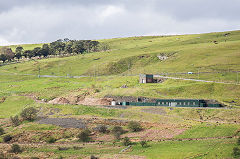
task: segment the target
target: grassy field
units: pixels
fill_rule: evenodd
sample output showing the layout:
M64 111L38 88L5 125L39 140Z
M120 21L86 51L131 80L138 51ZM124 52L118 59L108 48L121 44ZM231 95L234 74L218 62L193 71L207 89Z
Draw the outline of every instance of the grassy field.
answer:
M0 73L8 72L9 73L26 73L37 74L38 70L40 66L41 74L56 75L98 75L121 74L158 73L164 73L187 72L203 72L207 71L212 72L221 72L223 73L202 77L205 79L213 79L212 76L214 76L214 79L225 81L237 81L236 74L231 74L225 73L231 71L239 71L239 65L240 57L239 53L240 45L239 47L240 31L232 31L228 37L223 35L227 32L221 33L216 33L193 35L171 36L159 36L139 37L121 38L117 39L101 40L99 41L107 42L111 46L111 50L106 52L93 53L63 58L54 58L36 61L32 61L19 64L5 66L1 68ZM168 56L168 60L162 61L157 58L158 55ZM32 47L34 45L26 45L24 48ZM213 41L218 41L218 44L214 44Z
M213 140L191 141L166 141L158 143L154 143L148 144L151 146L147 148L143 148L139 145L133 147L133 152L130 153L135 154L147 156L148 159L157 159L164 158L168 159L185 158L213 159L220 158L226 158L233 157L231 153L232 148L235 146L236 139L223 139L219 140Z
M5 134L0 137L0 156L2 151L8 149L11 144L3 144L4 135L11 134L17 142L23 145L25 151L18 157L40 156L44 158L57 158L61 156L68 158L88 157L93 154L101 158L131 158L136 157L157 159L158 158L232 158L233 147L237 147L235 138L225 138L229 136L239 136L240 126L239 110L240 100L240 85L236 85L237 81L237 73L231 71L239 71L240 67L240 44L240 31L231 31L229 36L224 36L225 33L216 33L189 35L167 36L155 36L120 38L101 40L99 41L107 43L111 46L110 51L85 54L68 57L26 61L19 63L0 66L0 126L4 128ZM161 98L168 99L174 98L215 99L227 106L219 109L152 107L128 107L124 109L116 108L107 108L103 106L69 105L54 105L46 102L58 97L79 97L100 98L107 95ZM34 122L23 122L17 127L12 126L9 120L10 116L20 115L21 111L27 107L34 107L38 109L39 116L47 118L70 118L88 121L88 128L92 130L98 125L105 123L110 131L116 123L110 121L119 121L127 132L122 136L129 136L134 143L130 149L123 153L118 154L124 147L121 141L114 141L112 134L99 134L93 130L92 136L96 141L84 144L77 142L77 136L81 130L76 128L63 128L55 125L41 124ZM167 76L199 79L217 81L232 82L235 84L208 83L202 82L168 79L161 83L139 84L139 73L174 73ZM142 123L143 129L140 133L130 132L124 122L135 121ZM41 75L55 75L59 76L86 75L88 77L76 78L37 78L39 67ZM57 140L55 144L46 144L46 138L53 135ZM147 148L142 148L138 142L144 139L149 140ZM43 44L27 44L23 46L25 50L40 46ZM179 72L185 73L190 72L211 72L202 74L173 74ZM165 60L158 60L158 55L169 57ZM58 147L70 147L66 150L58 150ZM74 149L74 145L84 147L80 149ZM97 141L106 141L100 145ZM188 141L183 139L196 139L200 139ZM10 46L13 50L18 46ZM128 88L121 88L124 84ZM217 45L212 41L218 41ZM216 138L223 137L221 140Z

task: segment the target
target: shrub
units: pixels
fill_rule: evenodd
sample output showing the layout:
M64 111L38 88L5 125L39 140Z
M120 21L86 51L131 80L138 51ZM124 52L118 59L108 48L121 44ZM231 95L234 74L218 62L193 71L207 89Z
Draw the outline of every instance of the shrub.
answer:
M100 158L93 156L95 155L91 155L90 158L91 159L98 159Z
M4 130L1 126L0 129L0 136L4 134Z
M133 132L137 132L142 130L142 128L140 124L140 123L133 121L132 121L128 123L128 129L129 129Z
M13 117L11 116L10 118L12 125L15 126L15 127L20 125L20 121L17 115Z
M10 152L14 153L18 154L16 153L21 153L22 151L22 150L18 144L13 144L11 147L11 148Z
M237 144L240 145L240 136L237 141Z
M56 139L55 138L51 136L52 137L47 138L46 141L48 143L55 143L56 141Z
M240 149L238 147L234 147L233 150L233 156L236 158L240 157Z
M84 147L73 146L74 151L75 150L79 150L83 148Z
M86 129L86 130L81 131L79 135L77 136L79 139L79 141L84 142L89 142L91 138L90 137L90 132L91 134L90 130Z
M100 125L96 127L95 130L101 133L106 133L107 131L107 127L104 125Z
M8 135L4 136L3 140L5 143L11 141L12 140L12 136L11 135Z
M147 146L147 142L143 140L144 141L140 141L140 145L143 147L146 147Z
M121 135L125 132L124 131L123 128L119 126L115 126L112 130L113 136L114 134L115 139L119 140Z
M59 156L58 159L63 159L63 157L61 156Z
M37 115L37 110L36 109L32 107L30 107L23 109L23 110L20 115L21 115L21 117L25 120L32 121L36 119Z
M40 159L37 157L31 157L31 159Z
M131 144L131 142L129 138L128 137L124 137L123 141L123 145L126 146L132 145Z

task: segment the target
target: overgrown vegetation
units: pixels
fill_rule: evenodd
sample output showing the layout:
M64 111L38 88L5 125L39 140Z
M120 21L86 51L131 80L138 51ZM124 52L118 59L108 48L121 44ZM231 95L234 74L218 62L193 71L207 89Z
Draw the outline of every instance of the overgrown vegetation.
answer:
M23 151L19 145L17 144L13 144L11 147L10 152L13 153L17 154L22 152Z
M11 116L10 118L11 122L14 127L19 126L21 122L18 117L18 115L17 115L13 117Z
M142 129L142 127L139 122L134 121L130 121L128 124L128 129L130 129L130 131L135 132L141 131Z
M82 130L78 135L79 136L77 136L80 142L89 142L91 139L90 135L91 131L88 129L84 129L86 130Z
M11 48L5 47L0 48L0 61L4 62L8 60L9 62L13 60L15 58L19 60L23 58L27 58L31 59L31 58L36 57L40 58L43 57L45 58L52 55L63 55L80 54L92 52L103 51L105 51L109 49L109 45L105 43L101 43L101 45L98 41L90 40L71 40L67 38L63 39L60 39L50 43L51 44L43 44L42 47L35 47L34 49L30 50L26 50L21 46L17 46L14 53Z
M121 126L114 126L111 132L112 132L116 140L119 140L120 139L122 134L125 132Z
M56 141L56 139L52 136L51 136L47 138L46 141L48 143L55 143Z
M10 135L6 135L3 137L3 141L6 143L12 140L12 136Z
M0 129L0 136L4 134L4 130L1 126Z
M128 146L132 144L132 143L129 138L130 137L124 137L123 140L123 144L124 146Z
M23 109L21 113L22 114L20 114L23 119L23 120L32 121L36 119L37 115L37 109L33 107L30 107Z

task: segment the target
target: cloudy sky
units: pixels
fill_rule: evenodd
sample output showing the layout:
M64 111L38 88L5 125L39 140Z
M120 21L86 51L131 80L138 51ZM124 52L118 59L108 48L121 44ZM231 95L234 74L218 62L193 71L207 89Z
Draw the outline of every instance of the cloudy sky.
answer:
M186 34L193 33L216 32L221 31L236 30L240 30L240 0L0 0L0 45L49 42L62 38L77 39L99 39L146 35Z

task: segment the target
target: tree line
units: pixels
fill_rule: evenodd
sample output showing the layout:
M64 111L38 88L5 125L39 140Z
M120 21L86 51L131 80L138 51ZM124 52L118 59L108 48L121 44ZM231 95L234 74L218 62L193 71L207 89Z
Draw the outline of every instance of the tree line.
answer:
M11 61L15 59L15 58L19 60L24 57L30 59L34 57L45 57L45 58L51 55L61 55L76 54L80 54L92 52L105 51L109 50L109 45L105 43L101 43L97 41L91 40L71 40L67 38L63 39L60 39L50 43L51 44L43 44L42 47L35 47L34 49L30 50L24 50L23 46L18 46L15 51L14 53L11 48L5 47L0 48L0 61L3 61L3 63L7 61Z

